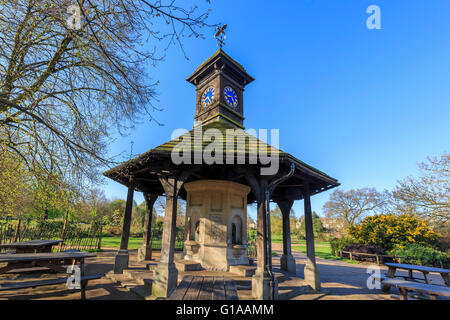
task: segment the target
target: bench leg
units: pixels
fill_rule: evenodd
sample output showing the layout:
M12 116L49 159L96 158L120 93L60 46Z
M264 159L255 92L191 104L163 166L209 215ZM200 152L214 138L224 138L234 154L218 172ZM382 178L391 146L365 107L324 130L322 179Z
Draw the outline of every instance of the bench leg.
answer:
M426 284L429 284L428 276L428 272L423 272L424 278Z
M81 299L84 300L86 299L86 292L87 281L83 280L82 279L80 284L81 292ZM84 259L83 257L80 261L80 278L83 279L85 275L85 266Z
M441 277L442 277L446 285L446 286L450 286L450 279L448 274L446 273L441 273Z
M387 271L386 277L389 278L394 278L396 270L396 268L394 267L389 266L388 273ZM387 286L383 285L382 290L385 293L389 293L390 291L390 286Z
M387 293L391 292L390 291L390 286L383 285L382 288L382 292Z
M403 288L398 289L400 290L400 296L401 300L408 300L408 290L407 290Z

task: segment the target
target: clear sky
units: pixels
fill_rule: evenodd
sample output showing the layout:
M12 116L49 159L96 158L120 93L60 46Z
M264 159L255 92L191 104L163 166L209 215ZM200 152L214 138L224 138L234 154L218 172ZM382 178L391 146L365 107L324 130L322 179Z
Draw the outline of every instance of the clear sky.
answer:
M224 1L212 0L209 7L205 1L199 1L200 5L212 9L210 22L228 23L225 51L244 66L256 80L246 88L244 99L245 127L250 128L280 129L280 148L333 177L338 179L343 190L370 186L380 190L393 188L398 180L417 173L417 163L429 156L438 156L450 150L450 0L300 0L284 1L230 0ZM148 66L148 73L161 82L157 87L158 101L154 104L164 110L154 115L165 125L161 127L146 120L126 137L119 137L110 148L111 154L130 154L130 142L133 141L133 154L138 154L170 140L173 129L181 128L192 129L195 109L195 88L185 80L197 67L217 50L217 41L213 38L214 30L205 30L206 40L185 38L185 49L190 60L185 59L180 49L174 46L169 50L165 60L156 67ZM370 15L365 12L369 5L378 5L381 10L381 30L369 30L365 23ZM126 189L117 183L105 180L103 187L108 198L126 198ZM320 216L331 191L312 197L312 207ZM303 202L299 201L294 206L297 216L303 214ZM143 199L142 194L136 193L135 199L139 204Z

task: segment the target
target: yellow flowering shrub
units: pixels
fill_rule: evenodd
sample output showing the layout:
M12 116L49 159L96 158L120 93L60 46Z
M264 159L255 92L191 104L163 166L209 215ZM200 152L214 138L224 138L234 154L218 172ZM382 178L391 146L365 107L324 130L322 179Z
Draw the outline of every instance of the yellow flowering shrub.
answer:
M367 217L358 225L347 228L348 234L354 238L360 243L370 245L375 245L386 250L392 250L394 247L403 246L410 243L427 246L434 246L440 236L430 229L426 221L421 221L412 215L406 214L398 216L389 214L385 215L376 215Z

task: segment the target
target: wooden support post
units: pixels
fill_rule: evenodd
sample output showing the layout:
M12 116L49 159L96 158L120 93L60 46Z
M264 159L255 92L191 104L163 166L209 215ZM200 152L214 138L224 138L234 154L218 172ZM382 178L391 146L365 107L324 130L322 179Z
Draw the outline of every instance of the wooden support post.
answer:
M264 270L268 259L267 255L266 246L267 239L266 230L266 220L265 215L266 217L265 202L263 198L263 201L258 201L257 206L257 236L256 240L257 256L257 266L259 270Z
M177 200L180 189L190 174L190 172L185 172L180 175L166 176L160 175L159 178L160 182L164 189L166 196L166 205L164 219L162 241L161 248L160 261L154 272L152 287L152 294L157 297L163 297L167 298L177 286L178 276L178 272L175 265L174 260L176 229L177 205Z
M280 259L281 269L294 274L296 273L296 265L295 260L291 252L291 243L290 220L290 212L294 201L285 199L286 200L281 200L277 202L278 205L282 213L283 224L283 254Z
M64 246L64 242L66 237L67 229L68 218L68 214L67 212L64 221L63 228L61 234L61 238L62 242L59 244L59 248L58 251L62 251L62 249Z
M144 193L144 197L146 204L146 211L144 224L143 241L141 246L138 251L138 258L137 256L138 261L151 260L152 258L152 249L150 245L151 233L151 229L153 214L153 206L157 199L158 195L156 194L152 194Z
M100 222L99 240L97 245L97 249L100 250L101 250L102 242L103 224Z
M271 255L270 234L266 231L270 230L270 221L267 220L268 199L266 199L267 184L267 180L263 179L257 179L251 171L245 171L246 180L252 188L252 192L257 199L257 204L258 208L257 215L257 236L256 240L257 258L257 268L253 277L252 278L252 296L257 299L262 300L266 300L273 299L271 292L273 291L276 299L277 295L277 286L276 279L273 279L271 275Z
M309 183L305 181L303 189L304 205L305 224L305 228L307 256L307 260L305 265L304 272L305 281L311 286L313 290L318 291L321 289L320 285L320 281L319 272L316 265L315 254L314 239L314 235L312 219L312 212L311 207L310 196Z
M19 217L17 227L16 225L16 230L15 230L13 242L17 242L17 241L19 237L20 229L21 225L22 217Z
M115 259L114 272L116 274L122 274L124 269L128 268L129 257L128 248L128 242L129 238L131 221L133 200L134 186L131 184L128 189L126 205L123 224L121 239L120 249L117 254Z
M258 208L257 215L257 237L256 241L257 257L257 268L253 277L252 278L252 294L254 298L261 300L272 300L272 291L275 291L275 296L277 296L277 285L276 280L271 277L271 261L272 257L271 253L270 238L271 235L266 231L271 228L266 225L271 223L267 219L267 200L265 197L265 191L267 187L267 180L260 180L258 184L258 189L260 193L257 199Z

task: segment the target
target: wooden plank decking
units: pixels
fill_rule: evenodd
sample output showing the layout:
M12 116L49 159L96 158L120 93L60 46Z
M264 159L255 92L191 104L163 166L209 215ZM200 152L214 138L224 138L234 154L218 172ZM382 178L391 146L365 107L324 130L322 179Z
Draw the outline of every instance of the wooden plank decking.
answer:
M193 276L185 276L175 290L167 300L238 300L237 292L234 280L221 277Z

